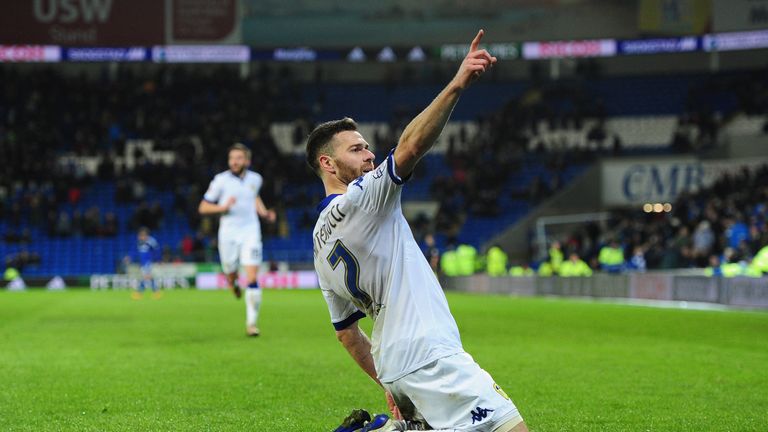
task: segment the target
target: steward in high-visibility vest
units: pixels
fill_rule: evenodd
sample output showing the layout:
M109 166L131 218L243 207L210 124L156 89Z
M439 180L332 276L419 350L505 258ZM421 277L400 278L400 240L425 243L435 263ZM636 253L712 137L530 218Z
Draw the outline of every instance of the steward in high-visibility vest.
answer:
M458 263L458 256L456 250L448 250L441 255L440 265L442 273L447 276L456 276L459 274Z
M752 261L751 266L758 270L764 274L768 273L768 245L766 245L757 252Z
M486 257L486 271L489 276L502 276L507 274L507 266L508 256L499 246L495 245L488 250Z
M554 276L554 271L550 262L548 261L543 261L539 266L538 271L538 275L544 277Z
M598 261L602 270L609 272L618 272L622 270L624 263L624 252L620 245L615 241L611 241L610 244L602 247L599 252Z
M558 273L561 266L564 260L564 255L562 251L561 246L559 242L554 241L548 251L550 263L554 272Z
M7 267L4 273L4 280L8 282L12 281L20 277L20 272L16 269L13 267Z
M561 266L559 275L563 277L583 277L592 275L592 269L575 253L571 253L569 259L570 260L565 261Z
M477 251L473 246L466 244L460 244L456 250L459 275L464 276L468 276L474 274L475 270L475 263L477 256Z
M510 268L509 273L510 276L518 277L529 276L533 276L536 274L533 269L526 265L515 265Z

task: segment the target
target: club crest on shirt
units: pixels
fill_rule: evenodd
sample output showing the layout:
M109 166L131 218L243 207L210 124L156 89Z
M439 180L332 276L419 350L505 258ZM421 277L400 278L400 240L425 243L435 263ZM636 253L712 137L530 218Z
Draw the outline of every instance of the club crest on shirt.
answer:
M509 396L508 396L500 386L494 382L493 386L495 391L498 393L503 397L508 400L510 400Z
M372 176L374 179L378 179L382 177L384 173L384 169L383 165L380 165L374 172L372 175Z

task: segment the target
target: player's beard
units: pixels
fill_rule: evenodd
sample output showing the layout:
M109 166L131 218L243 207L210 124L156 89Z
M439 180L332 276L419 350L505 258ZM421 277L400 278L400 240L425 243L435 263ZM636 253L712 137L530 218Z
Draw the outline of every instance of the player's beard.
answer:
M245 168L243 165L236 170L230 167L230 171L235 175L239 177L241 177L245 169Z
M343 182L344 184L348 184L364 174L366 172L365 167L355 168L346 164L339 160L336 161L337 167L337 178Z

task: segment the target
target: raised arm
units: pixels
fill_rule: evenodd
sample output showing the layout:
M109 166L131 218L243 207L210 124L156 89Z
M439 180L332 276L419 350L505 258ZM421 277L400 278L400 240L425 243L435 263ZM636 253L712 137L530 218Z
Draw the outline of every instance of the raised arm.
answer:
M407 177L413 170L417 162L431 149L447 122L454 107L458 101L461 92L465 89L498 60L486 51L478 48L484 32L480 30L471 43L469 52L462 62L456 74L451 81L425 109L411 121L405 129L394 153L397 174L401 177Z

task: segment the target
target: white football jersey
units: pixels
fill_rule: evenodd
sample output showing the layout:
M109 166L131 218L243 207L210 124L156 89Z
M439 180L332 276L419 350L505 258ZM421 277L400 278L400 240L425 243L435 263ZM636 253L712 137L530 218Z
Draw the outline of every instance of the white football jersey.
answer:
M402 212L400 198L404 180L397 176L394 169L394 159L392 151L388 158L374 170L360 177L348 185L346 193L327 196L318 207L319 217L313 232L314 262L322 291L329 308L332 322L337 331L347 327L366 315L375 320L372 335L372 354L379 379L383 382L391 382L437 359L463 351L457 326L451 314L443 291L419 247Z
M219 233L228 233L237 232L243 229L255 230L260 234L260 222L256 212L255 200L258 195L263 182L262 176L255 172L247 170L242 178L227 170L216 175L211 182L204 196L205 200L212 203L222 205L228 201L230 197L235 197L236 201L229 211L221 215Z

